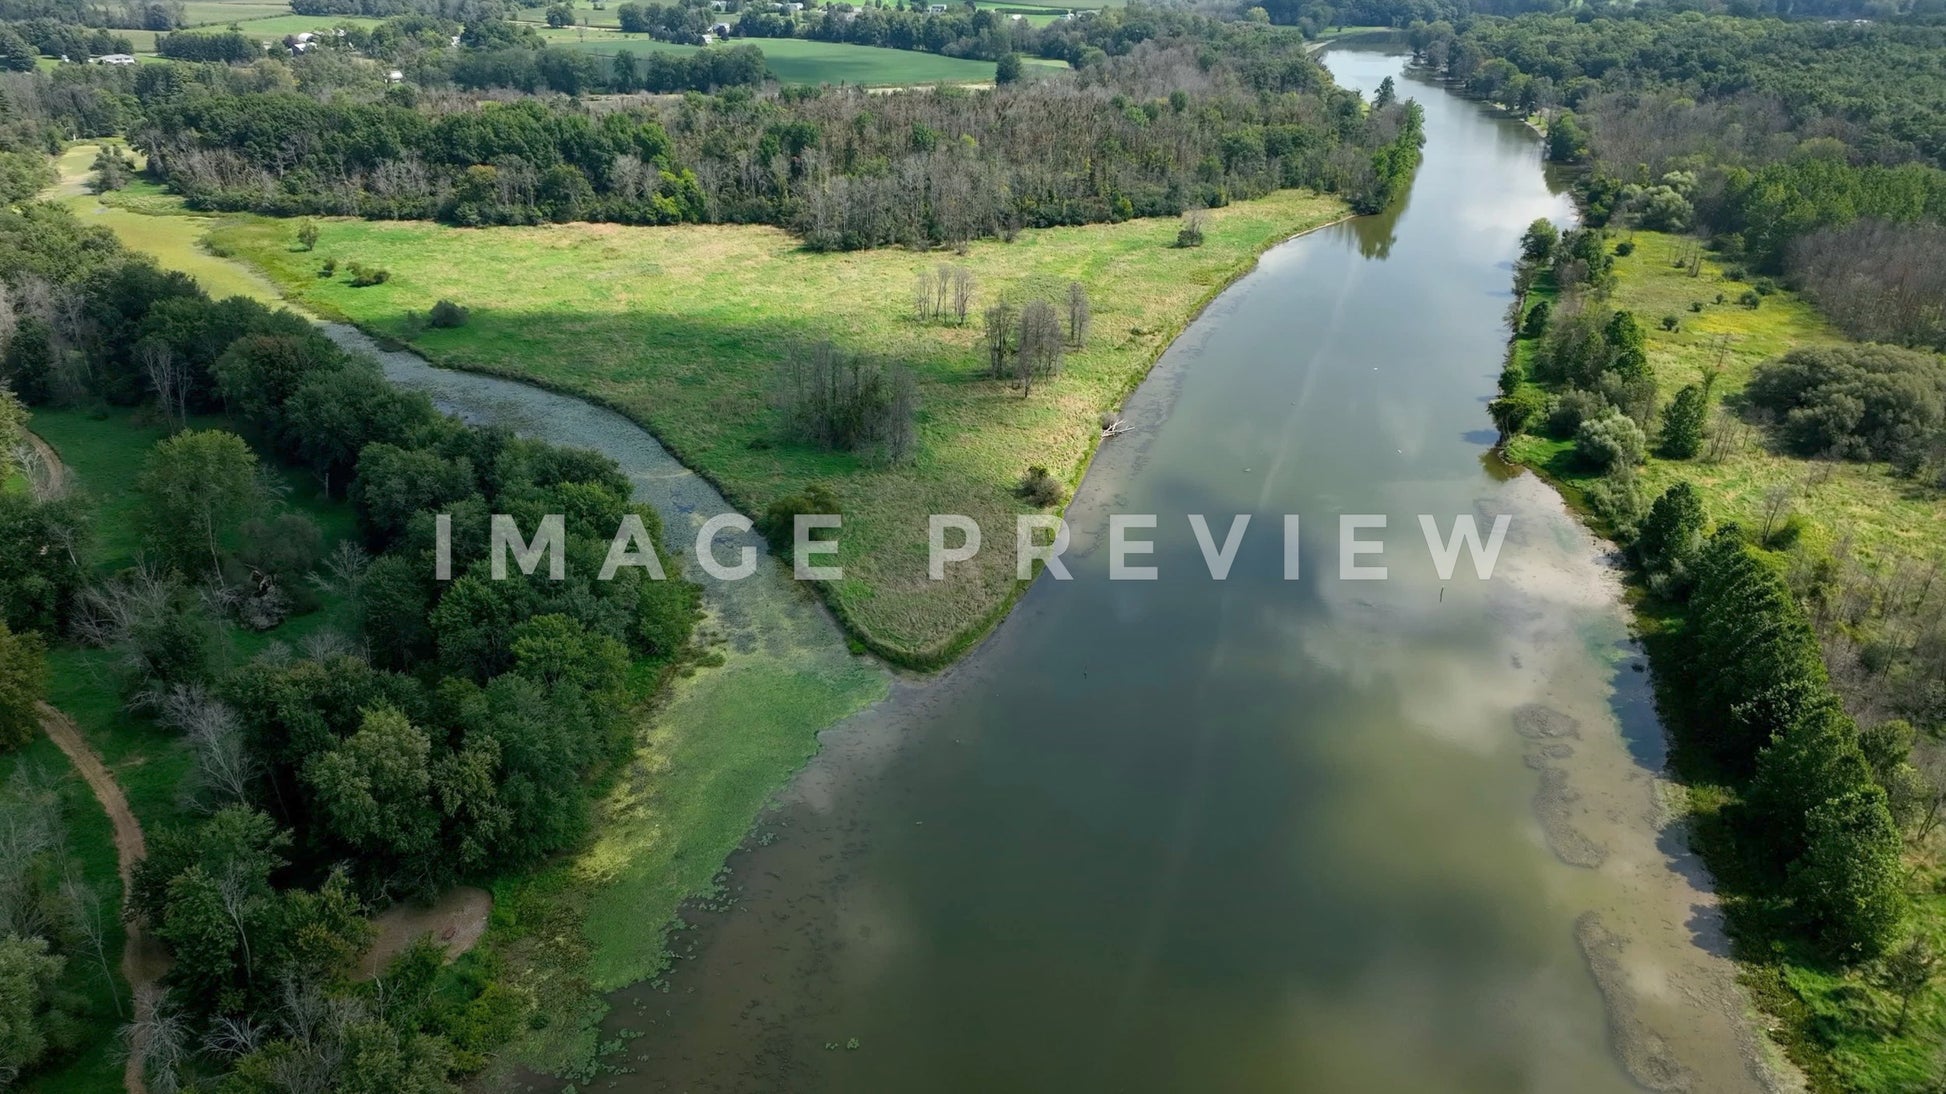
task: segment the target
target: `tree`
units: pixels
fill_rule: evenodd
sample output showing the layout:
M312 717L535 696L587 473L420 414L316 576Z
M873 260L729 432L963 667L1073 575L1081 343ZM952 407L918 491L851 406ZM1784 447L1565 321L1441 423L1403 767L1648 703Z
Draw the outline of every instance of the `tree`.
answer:
M951 288L951 302L957 326L965 326L974 292L974 279L970 270L963 266L955 266L950 268Z
M1013 358L1016 347L1016 333L1017 311L1010 302L1003 300L987 307L984 317L984 338L989 376L997 380L1011 375Z
M1086 287L1078 281L1069 283L1066 296L1067 311L1068 341L1070 346L1079 348L1085 340L1091 321L1091 309Z
M1882 967L1882 980L1886 988L1899 999L1900 1006L1893 1030L1893 1036L1903 1035L1913 999L1930 987L1939 975L1936 955L1923 938L1914 938L1885 958Z
M0 1079L12 1080L39 1063L48 1049L50 1026L65 1020L53 1002L66 964L63 958L50 952L47 940L39 937L25 938L10 934L0 938Z
M4 383L0 381L0 486L4 486L6 482L19 468L18 450L24 444L26 411L21 402Z
M1706 426L1710 410L1708 392L1703 384L1690 384L1679 390L1664 412L1662 420L1662 454L1671 459L1690 459L1699 454L1706 436Z
M1813 806L1806 817L1806 851L1790 868L1790 889L1804 923L1828 950L1848 960L1869 960L1888 950L1901 927L1909 904L1901 884L1898 833L1885 806L1883 792L1869 784Z
M1014 372L1024 397L1030 394L1034 380L1052 376L1059 370L1065 351L1061 322L1052 304L1044 300L1034 300L1027 304L1021 314L1017 350L1014 355Z
M1537 218L1524 233L1521 242L1523 260L1535 264L1545 264L1551 261L1556 247L1560 239L1560 232L1551 220L1544 218Z
M1678 583L1685 582L1704 544L1707 519L1700 496L1685 479L1671 485L1654 503L1642 525L1634 546L1644 568L1654 574L1664 575Z
M221 539L257 509L262 500L257 475L258 459L239 436L218 430L191 430L157 443L135 485L142 499L142 518L147 530L169 560L188 573L197 557L206 553L219 585L221 581Z
M1383 110L1397 101L1396 85L1393 77L1387 76L1382 80L1375 93L1372 104L1374 111Z
M318 224L313 220L307 218L299 223L296 233L296 238L302 250L307 252L314 251L321 233Z
M438 816L431 798L430 740L397 709L382 707L366 712L359 731L306 764L304 778L316 794L324 831L333 842L355 853L361 867L378 866L377 876L388 879L405 870L414 884L423 882L436 863Z
M1534 340L1540 339L1546 332L1552 308L1548 301L1542 299L1529 310L1521 327L1520 335L1523 339Z
M40 720L37 705L45 694L47 679L44 644L39 635L31 631L16 635L0 620L0 752L11 751L27 743L38 733Z
M1004 86L1016 83L1023 77L1023 63L1018 53L1009 52L1001 56L996 64L995 79L996 85Z

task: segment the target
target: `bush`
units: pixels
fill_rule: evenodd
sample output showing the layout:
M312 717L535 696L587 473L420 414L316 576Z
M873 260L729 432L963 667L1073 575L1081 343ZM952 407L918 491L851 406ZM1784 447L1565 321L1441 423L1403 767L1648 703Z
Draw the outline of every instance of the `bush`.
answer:
M1547 430L1550 435L1564 438L1574 436L1584 422L1607 415L1612 408L1605 398L1594 392L1572 388L1554 397L1547 407Z
M1754 290L1745 290L1738 298L1738 303L1750 309L1756 309L1760 307L1762 302L1762 295Z
M1616 244L1614 250L1614 254L1621 257L1626 257L1632 254L1635 249L1635 244L1631 241L1625 240Z
M335 277L337 269L337 261L333 258L327 258L320 268L319 277L327 279Z
M351 275L350 284L354 287L369 287L389 282L390 274L388 269L369 267L360 262L354 261L346 264L346 270Z
M1633 466L1641 463L1646 453L1647 441L1642 429L1631 419L1617 411L1611 411L1607 416L1584 421L1574 436L1576 453L1585 464L1605 472L1621 466Z
M782 497L770 505L756 523L757 529L777 553L784 554L790 552L794 546L795 518L800 515L842 515L842 509L835 495L825 484L812 484L800 492ZM836 535L836 529L813 529L811 539L819 540Z
M1038 508L1047 508L1060 504L1065 494L1064 486L1043 466L1036 465L1030 467L1015 490L1015 494Z
M1798 348L1758 367L1747 390L1751 403L1776 415L1782 442L1797 455L1812 456L1834 451L1846 458L1900 460L1916 453L1922 457L1946 427L1946 366L1930 354L1880 345L1834 345Z
M1666 315L1660 320L1662 330L1669 332L1677 332L1680 328L1680 320L1678 316L1674 315Z
M468 310L448 300L441 299L429 310L427 322L430 327L443 329L460 327L466 323L469 317Z
M1693 313L1701 313L1706 306L1704 302L1700 301L1692 301L1689 306L1689 310Z

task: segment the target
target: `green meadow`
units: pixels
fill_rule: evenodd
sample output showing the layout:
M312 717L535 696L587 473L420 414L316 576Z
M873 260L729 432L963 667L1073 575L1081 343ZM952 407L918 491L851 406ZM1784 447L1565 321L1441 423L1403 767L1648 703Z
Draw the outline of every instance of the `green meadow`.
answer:
M315 253L296 249L292 222L254 217L220 222L210 238L215 249L258 264L296 303L414 347L436 363L528 380L610 405L647 426L679 457L715 482L747 514L817 482L835 490L845 517L840 556L846 575L823 591L854 636L901 664L937 665L990 628L1018 591L1012 544L1015 516L1030 510L1012 492L1030 466L1047 466L1063 483L1077 482L1100 436L1099 414L1117 407L1187 320L1270 244L1346 215L1342 201L1305 192L1288 192L1210 212L1205 247L1175 248L1176 222L1157 220L1023 232L1015 242L977 241L963 256L888 250L840 254L809 253L784 231L760 226L631 227L584 225L468 230L414 222L326 221ZM781 362L805 346L828 341L844 350L910 368L918 379L920 445L913 462L887 468L863 456L784 443L772 398ZM1026 397L1007 383L985 379L977 316L993 300L1060 299L1073 281L1086 286L1094 311L1092 330L1058 377ZM937 583L927 577L927 516L965 513L981 523L991 549ZM920 274L948 264L966 266L976 282L968 325L915 318L911 290ZM318 273L326 259L387 269L391 280L363 289ZM421 318L441 298L470 309L470 321L456 329L428 329Z
M1615 258L1617 281L1610 303L1634 312L1647 333L1648 353L1665 404L1681 387L1716 372L1716 397L1733 401L1758 365L1796 346L1844 341L1845 337L1794 294L1782 290L1765 296L1754 310L1737 301L1753 284L1738 279L1688 237L1636 231L1633 253ZM1753 430L1743 443L1731 446L1719 459L1668 461L1651 457L1640 472L1652 496L1685 477L1702 491L1712 519L1761 527L1767 494L1787 489L1793 496L1791 512L1803 520L1806 545L1820 550L1845 541L1862 562L1881 567L1901 558L1929 559L1946 539L1946 509L1880 464L1811 461L1772 451ZM1513 458L1541 466L1571 486L1584 486L1595 477L1576 464L1569 442L1524 435L1509 446ZM1701 259L1697 277L1677 264L1694 256ZM1677 330L1663 329L1663 317L1675 318Z
M895 86L936 83L992 83L995 63L950 57L932 53L792 38L733 39L726 45L754 45L763 52L767 66L782 84L846 84L868 86ZM607 57L627 49L639 56L651 52L688 53L700 48L656 41L648 36L592 27L547 28L539 32L551 45ZM1065 67L1062 62L1031 58L1024 60L1029 70Z

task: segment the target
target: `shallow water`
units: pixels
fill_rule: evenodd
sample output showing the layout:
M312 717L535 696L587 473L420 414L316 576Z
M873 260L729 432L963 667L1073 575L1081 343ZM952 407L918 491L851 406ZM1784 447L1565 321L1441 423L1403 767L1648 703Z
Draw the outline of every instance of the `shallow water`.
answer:
M910 683L835 730L733 865L735 908L693 915L692 950L666 983L619 992L609 1034L633 1034L600 1090L1375 1090L1580 1091L1757 1089L1760 1075L1706 881L1661 807L1661 737L1605 553L1539 481L1497 466L1484 407L1503 357L1509 276L1520 233L1535 216L1572 217L1570 203L1546 180L1531 132L1404 74L1399 57L1335 50L1326 59L1341 83L1370 91L1388 73L1427 108L1427 157L1403 209L1326 229L1274 249L1172 346L1127 410L1135 431L1108 443L1071 508L1073 581L1040 580L992 638L944 678ZM1507 545L1491 580L1437 577L1415 519L1512 515ZM1158 514L1153 582L1108 582L1108 513ZM1339 581L1337 516L1386 513L1387 581ZM1253 515L1228 580L1212 582L1185 518L1206 513L1219 543L1235 513ZM1284 580L1283 515L1300 514L1300 579Z

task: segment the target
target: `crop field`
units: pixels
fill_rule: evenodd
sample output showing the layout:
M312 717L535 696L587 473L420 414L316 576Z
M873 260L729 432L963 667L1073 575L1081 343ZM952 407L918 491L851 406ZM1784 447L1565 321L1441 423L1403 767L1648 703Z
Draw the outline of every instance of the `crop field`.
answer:
M1340 200L1304 192L1286 192L1212 212L1204 248L1175 249L1176 222L1165 220L1024 232L1015 243L978 242L963 256L885 250L843 254L809 254L787 233L767 227L581 225L473 230L404 222L326 221L315 254L296 250L291 222L257 218L222 223L211 237L217 249L260 265L297 303L412 345L438 363L531 380L610 404L648 426L687 463L714 479L747 514L818 481L833 487L845 512L841 559L847 575L828 590L830 602L858 637L903 662L936 663L984 632L1017 592L1011 539L1015 515L1029 510L1012 490L1034 464L1073 484L1099 440L1099 413L1115 408L1184 324L1265 247L1346 213ZM860 456L785 443L771 401L781 361L820 341L912 369L919 384L919 452L910 464L886 468ZM1023 398L1016 388L983 377L977 315L992 301L1060 298L1072 281L1085 285L1094 307L1092 331L1060 376ZM932 512L972 515L995 547L938 583L926 577L927 514ZM920 274L944 263L966 266L976 284L972 321L964 326L915 318L912 287ZM391 280L365 289L317 273L325 258L386 268ZM425 329L417 318L441 298L470 308L471 320L459 329Z

